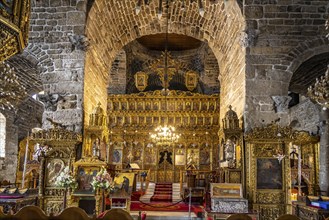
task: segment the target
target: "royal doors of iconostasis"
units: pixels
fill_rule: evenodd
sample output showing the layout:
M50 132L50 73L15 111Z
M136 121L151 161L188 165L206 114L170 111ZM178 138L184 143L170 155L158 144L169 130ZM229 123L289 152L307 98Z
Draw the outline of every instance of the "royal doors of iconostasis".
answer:
M174 178L174 162L173 155L174 157L173 148L167 148L169 147L165 145L163 146L159 146L157 150L157 159L158 163L157 170L157 182L173 182Z

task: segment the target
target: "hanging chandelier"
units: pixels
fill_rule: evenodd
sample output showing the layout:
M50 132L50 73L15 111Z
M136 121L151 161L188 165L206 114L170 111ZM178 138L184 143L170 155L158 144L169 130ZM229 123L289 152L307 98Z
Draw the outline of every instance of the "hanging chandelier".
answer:
M164 58L164 66L163 71L159 71L164 74L163 75L159 74L162 82L163 89L163 93L162 93L165 97L165 112L167 116L167 108L168 110L167 101L167 96L169 93L169 83L174 73L172 72L175 68L168 67L168 32L169 20L167 15L166 17L166 30L165 47L165 51L162 57ZM176 133L175 132L175 128L176 127L165 124L166 125L162 126L161 125L156 128L154 133L150 133L151 138L155 143L165 145L169 145L178 141L181 135ZM167 14L169 11L169 0L166 0L166 4Z
M5 62L0 62L0 82L1 86L0 87L0 109L4 110L5 109L13 109L18 103L27 94L25 86L21 84L22 83L18 80L18 76L15 73L15 69L9 65L9 64L4 61Z
M155 129L155 133L151 133L150 135L154 142L164 144L177 143L181 135L175 133L175 128L176 127L164 125L166 126L159 126Z
M319 80L317 77L315 84L314 85L309 87L307 93L310 98L315 101L320 105L322 106L324 110L328 109L329 107L329 66L328 64L328 68L324 76L321 76Z

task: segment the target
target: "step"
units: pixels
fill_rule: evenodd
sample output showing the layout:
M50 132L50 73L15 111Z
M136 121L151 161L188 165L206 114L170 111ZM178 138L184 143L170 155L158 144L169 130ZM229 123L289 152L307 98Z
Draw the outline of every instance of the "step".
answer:
M172 212L154 211L146 211L147 214L146 219L149 220L200 220L203 218L197 218L195 214L196 213L191 212L191 217L189 217L189 213L187 212ZM134 220L137 220L138 218L138 211L132 211L130 213Z

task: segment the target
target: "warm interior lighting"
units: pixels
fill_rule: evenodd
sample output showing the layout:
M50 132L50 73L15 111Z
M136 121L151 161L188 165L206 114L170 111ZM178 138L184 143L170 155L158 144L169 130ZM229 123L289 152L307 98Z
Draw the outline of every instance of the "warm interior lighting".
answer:
M175 133L175 128L176 127L164 125L166 126L159 126L155 129L155 133L151 133L150 135L153 140L157 143L166 144L174 143L178 141L181 135Z
M156 144L168 144L177 142L181 135L175 133L175 127L173 126L163 125L165 126L159 126L155 129L155 133L150 133L150 136ZM165 46L164 61L163 82L165 101L165 111L167 114L167 96L169 92L168 90L169 86L170 77L168 73L168 36L169 16L168 17L169 9L169 2L170 1L166 0L166 8L167 12L166 21L166 31ZM162 0L159 0L159 13L161 9L161 16L162 14Z
M26 89L23 85L19 82L18 77L15 73L15 69L5 62L0 62L0 108L3 109L13 109L18 103L27 94Z
M308 89L308 93L307 93L310 98L315 101L320 105L322 106L324 110L328 109L329 107L329 65L328 68L324 76L323 75L320 79L316 79L316 81L314 85L309 87Z

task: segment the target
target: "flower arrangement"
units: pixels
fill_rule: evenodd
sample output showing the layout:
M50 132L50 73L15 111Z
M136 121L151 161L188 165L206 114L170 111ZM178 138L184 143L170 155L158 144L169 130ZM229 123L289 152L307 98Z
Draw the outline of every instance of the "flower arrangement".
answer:
M77 183L73 176L71 175L69 171L69 167L66 167L59 175L56 179L55 181L55 185L59 187L72 188L74 188L73 189L77 187Z
M108 172L106 171L105 167L101 167L101 170L97 173L95 177L93 177L93 180L91 184L93 186L94 190L98 188L107 189L111 191L114 190L114 182L112 178Z

